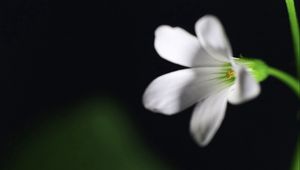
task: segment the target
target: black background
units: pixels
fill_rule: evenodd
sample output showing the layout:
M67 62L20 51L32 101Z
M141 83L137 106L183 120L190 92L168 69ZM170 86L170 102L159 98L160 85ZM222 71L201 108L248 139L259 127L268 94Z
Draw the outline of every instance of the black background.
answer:
M112 96L122 102L131 113L130 117L136 122L145 143L165 161L178 169L229 170L287 170L291 161L296 139L296 112L299 107L296 96L287 88L272 77L262 83L262 92L259 98L243 105L235 106L228 105L226 118L214 139L207 148L199 148L191 138L188 129L192 108L171 117L151 113L142 107L141 97L146 86L157 76L182 68L159 57L153 47L154 31L157 26L164 24L181 27L193 33L194 23L204 14L214 14L222 21L232 45L236 57L242 54L248 57L259 58L271 65L295 75L295 65L286 9L283 0L248 1L230 0L147 1L96 1L67 1L51 2L51 9L48 0L2 0L0 6L0 27L1 89L0 132L1 142L0 153L3 161L7 160L24 134L35 128L40 119L46 119L53 115L47 115L48 111L74 104L82 98L94 96Z

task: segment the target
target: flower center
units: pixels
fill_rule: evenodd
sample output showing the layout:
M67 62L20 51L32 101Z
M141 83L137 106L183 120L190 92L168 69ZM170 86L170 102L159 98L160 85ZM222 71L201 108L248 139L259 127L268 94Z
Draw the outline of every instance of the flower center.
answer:
M227 70L226 75L226 79L229 80L233 80L231 79L235 78L235 73L233 69L231 68Z

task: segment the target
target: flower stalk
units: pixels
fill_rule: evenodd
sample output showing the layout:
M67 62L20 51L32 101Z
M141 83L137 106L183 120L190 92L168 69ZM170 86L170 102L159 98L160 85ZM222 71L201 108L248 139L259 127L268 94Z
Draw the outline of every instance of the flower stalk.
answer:
M269 65L268 70L269 75L274 77L278 79L287 85L290 89L294 91L296 95L300 98L300 85L299 87L300 83L299 80L295 79L295 78L288 74L283 71L280 70L273 67L270 67Z
M296 145L296 150L293 160L292 169L290 170L299 170L300 168L300 139L298 139L297 146Z
M297 74L298 80L296 80L296 85L292 85L297 87L296 88L294 90L300 99L300 95L299 93L300 85L299 80L300 82L300 34L299 27L296 10L294 0L285 0L289 16L289 18L291 29L292 36L296 61ZM294 156L293 163L291 168L293 168L290 170L299 170L300 168L300 138L298 135L298 138L295 155ZM298 120L300 120L299 117L299 112L298 115ZM290 80L286 81L289 82L289 81ZM276 74L276 69L275 72Z
M294 0L286 0L287 10L288 10L289 18L291 29L292 37L293 39L294 51L296 59L296 63L298 78L300 78L300 34L299 27L296 10Z

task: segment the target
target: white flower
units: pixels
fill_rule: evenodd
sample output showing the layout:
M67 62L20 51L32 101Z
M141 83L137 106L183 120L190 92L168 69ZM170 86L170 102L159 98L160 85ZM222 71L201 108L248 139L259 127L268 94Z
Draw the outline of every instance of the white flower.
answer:
M195 27L196 37L178 27L172 27L164 25L157 28L155 32L155 40L154 45L156 50L161 57L169 61L189 68L169 73L156 78L147 88L144 94L143 99L144 106L149 110L167 115L172 115L181 111L195 104L196 105L191 118L190 129L192 135L196 141L201 146L206 146L211 140L220 126L225 114L227 101L232 104L239 104L249 100L257 96L260 92L260 86L248 71L246 67L240 63L236 62L237 58L233 58L231 47L220 21L214 16L207 15L201 18L196 22Z

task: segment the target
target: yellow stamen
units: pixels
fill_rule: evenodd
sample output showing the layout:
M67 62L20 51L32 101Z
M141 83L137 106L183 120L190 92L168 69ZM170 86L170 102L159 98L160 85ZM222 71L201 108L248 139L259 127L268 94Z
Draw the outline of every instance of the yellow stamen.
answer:
M235 73L233 69L230 68L226 73L226 78L229 80L235 77Z

